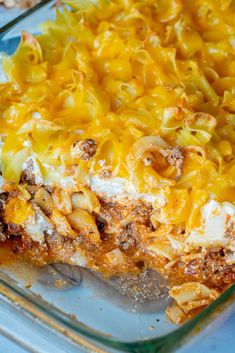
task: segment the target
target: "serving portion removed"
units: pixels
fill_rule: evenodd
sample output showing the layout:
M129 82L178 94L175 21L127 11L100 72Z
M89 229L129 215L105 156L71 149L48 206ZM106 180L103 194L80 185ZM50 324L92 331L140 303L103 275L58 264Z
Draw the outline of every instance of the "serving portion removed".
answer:
M11 57L3 56L0 89L1 180L0 209L0 241L10 243L13 249L40 266L52 263L64 263L90 268L106 277L119 276L125 274L137 275L147 269L155 270L168 280L169 294L175 301L167 310L168 317L175 322L182 322L218 297L219 293L235 281L235 46L235 5L233 1L213 0L185 0L101 1L67 1L68 6L56 11L56 20L41 24L42 34L35 36L23 31L20 46Z

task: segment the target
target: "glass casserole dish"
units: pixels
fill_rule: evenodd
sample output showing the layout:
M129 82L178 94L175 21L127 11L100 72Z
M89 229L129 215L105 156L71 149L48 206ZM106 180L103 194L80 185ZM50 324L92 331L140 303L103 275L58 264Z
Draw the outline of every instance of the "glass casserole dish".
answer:
M89 273L82 271L83 283L77 288L72 288L80 283L79 274L71 279L69 274L68 285L66 279L65 288L69 286L68 291L62 293L44 284L52 279L43 280L45 275L33 268L27 269L28 265L14 265L1 269L1 296L7 300L8 305L15 305L18 309L23 308L25 313L37 319L47 325L50 329L63 334L73 341L93 351L100 351L101 348L93 342L96 341L105 346L123 351L140 352L170 351L183 343L192 333L195 329L198 331L221 315L223 309L224 315L234 310L234 284L229 288L214 302L196 316L178 328L165 319L164 310L168 303L168 299L166 295L153 306L134 307L137 312L133 311L133 303L124 298L120 301L119 295L110 302L110 298L115 297L111 284L103 284ZM13 37L10 31L7 38L1 40L6 52L12 53L19 42L19 37ZM32 16L30 21L42 22L36 12ZM53 268L51 272L60 273L61 269ZM47 12L46 16L50 17L54 15ZM16 21L17 26L21 26L21 22ZM15 29L15 25L6 29ZM21 29L25 29L23 23ZM87 338L81 338L81 334ZM116 302L114 306L112 301Z

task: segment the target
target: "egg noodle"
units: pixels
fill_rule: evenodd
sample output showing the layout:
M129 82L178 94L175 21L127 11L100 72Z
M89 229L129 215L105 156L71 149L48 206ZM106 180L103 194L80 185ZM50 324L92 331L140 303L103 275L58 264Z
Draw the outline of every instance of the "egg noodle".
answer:
M55 21L47 21L41 24L41 34L35 36L23 31L19 47L12 56L3 58L3 67L8 79L5 83L0 83L0 133L2 137L1 161L3 178L8 182L19 184L25 162L31 155L36 162L44 184L58 185L61 174L74 177L78 185L87 185L87 175L96 175L106 180L115 177L127 179L133 184L137 193L158 195L153 206L157 212L151 217L156 225L179 226L187 233L200 226L202 207L211 199L219 203L235 201L235 0L150 0L140 1L124 0L76 1L65 1L64 7L56 9ZM77 149L77 142L92 138L96 143L95 153L89 158L81 158ZM207 300L215 295L197 283ZM54 221L58 220L59 215L54 213Z

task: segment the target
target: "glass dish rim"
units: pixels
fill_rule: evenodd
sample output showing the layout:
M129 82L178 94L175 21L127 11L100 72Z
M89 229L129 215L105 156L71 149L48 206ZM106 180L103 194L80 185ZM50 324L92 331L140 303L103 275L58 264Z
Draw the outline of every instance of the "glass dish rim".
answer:
M14 26L15 26L24 20L35 14L36 12L47 5L51 3L53 4L56 1L54 0L41 0L38 4L30 8L21 14L15 17L15 18L4 25L0 27L0 40L2 40L6 34L14 28Z
M98 332L81 322L73 320L68 316L57 308L21 285L0 270L0 283L3 287L11 292L19 299L23 299L29 302L38 312L42 312L51 319L61 324L67 329L103 344L107 347L119 349L126 351L133 352L133 349L144 348L143 352L146 351L150 352L151 347L156 349L157 347L171 349L178 344L180 344L199 324L203 326L212 317L215 313L219 315L222 311L220 309L231 302L233 302L235 298L235 284L233 284L222 293L217 299L195 316L180 326L174 326L177 327L173 331L154 338L142 340L130 341L119 340ZM2 40L6 34L22 21L34 15L39 10L50 3L54 4L55 0L42 0L41 2L17 17L0 28L0 40ZM22 309L30 314L30 312L24 304ZM4 295L7 299L12 299L5 292ZM48 327L54 329L53 325L47 323Z

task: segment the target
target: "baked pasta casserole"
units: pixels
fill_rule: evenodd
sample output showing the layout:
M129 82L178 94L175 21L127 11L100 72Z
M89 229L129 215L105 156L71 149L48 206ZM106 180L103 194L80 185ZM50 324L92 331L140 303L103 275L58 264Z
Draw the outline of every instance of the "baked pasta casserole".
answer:
M108 277L126 274L137 275L145 269L157 270L168 280L170 296L175 300L166 312L172 321L180 323L211 302L228 286L235 282L235 0L124 0L76 1L68 0L62 10L56 10L56 18L41 25L41 34L35 36L23 31L20 44L14 55L2 58L2 82L0 86L1 184L0 205L0 240L11 244L12 248L40 266L51 263L65 263L87 267Z

